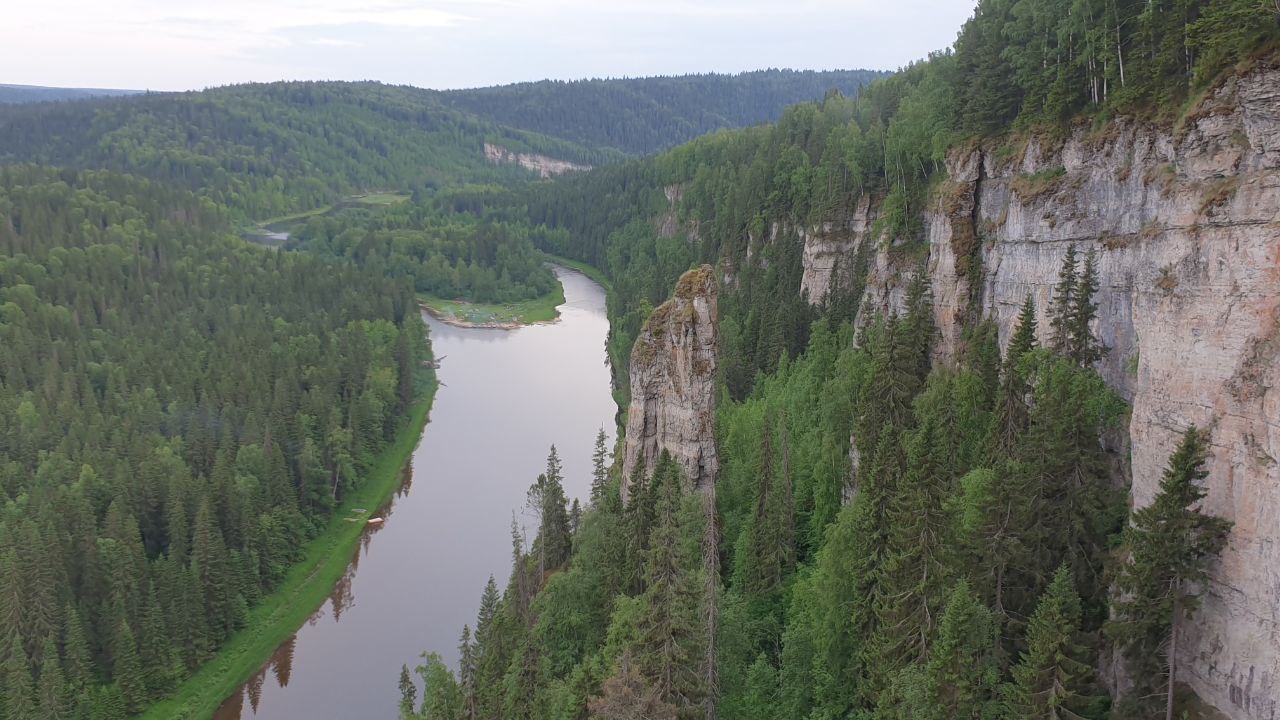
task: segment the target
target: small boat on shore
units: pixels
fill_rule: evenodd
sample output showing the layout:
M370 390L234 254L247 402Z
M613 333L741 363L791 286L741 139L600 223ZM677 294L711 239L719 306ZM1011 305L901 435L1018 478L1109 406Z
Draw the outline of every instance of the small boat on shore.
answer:
M368 525L375 525L382 524L385 520L381 517L372 517L367 522Z

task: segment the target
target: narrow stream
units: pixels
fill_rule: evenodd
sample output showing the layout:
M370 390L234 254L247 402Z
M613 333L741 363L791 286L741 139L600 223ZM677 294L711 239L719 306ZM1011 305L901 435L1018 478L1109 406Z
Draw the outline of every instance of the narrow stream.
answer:
M600 427L612 436L614 412L604 346L608 327L603 289L578 272L557 268L567 298L558 323L509 330L459 329L428 318L434 354L441 359L440 386L427 427L405 473L403 486L383 513L386 523L368 528L344 576L326 602L216 714L214 720L347 718L396 719L400 666L415 667L423 650L438 652L451 666L456 665L458 640L464 623L474 625L480 594L491 573L504 588L510 569L512 511L526 527L532 524L524 509L527 489L545 465L548 448L554 443L564 464L567 495L584 499L589 489L592 447Z

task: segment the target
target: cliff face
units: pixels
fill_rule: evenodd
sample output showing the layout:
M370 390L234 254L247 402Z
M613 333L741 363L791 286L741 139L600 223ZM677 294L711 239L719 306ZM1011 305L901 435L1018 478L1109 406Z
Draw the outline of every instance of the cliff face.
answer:
M592 166L579 164L534 153L517 153L507 148L489 143L485 143L483 148L486 159L496 164L516 164L538 173L543 179L568 172L590 170Z
M1274 720L1280 716L1280 463L1280 176L1280 68L1263 68L1226 82L1176 130L1116 121L1099 134L1079 130L1064 140L1031 140L1013 152L966 148L950 154L947 179L937 190L925 219L936 319L942 333L938 355L944 361L957 356L965 317L992 316L1006 343L1026 295L1036 298L1043 340L1047 339L1046 312L1063 255L1069 244L1099 252L1101 283L1096 331L1111 351L1098 367L1110 385L1132 403L1130 434L1133 506L1149 504L1181 432L1192 423L1210 431L1212 444L1205 510L1235 522L1229 546L1214 566L1202 609L1186 632L1178 677L1226 715L1241 720ZM805 239L806 284L817 302L829 281L830 255L848 256L860 243L878 241L864 232L813 232ZM864 300L881 310L899 306L909 267L898 267L881 243L872 265Z
M625 448L623 498L628 496L627 482L640 461L650 474L664 449L680 464L693 487L709 492L713 489L718 466L714 435L715 387L717 340L717 288L712 268L705 265L686 272L678 281L673 297L655 310L645 324L634 346L630 363L631 404L628 413Z

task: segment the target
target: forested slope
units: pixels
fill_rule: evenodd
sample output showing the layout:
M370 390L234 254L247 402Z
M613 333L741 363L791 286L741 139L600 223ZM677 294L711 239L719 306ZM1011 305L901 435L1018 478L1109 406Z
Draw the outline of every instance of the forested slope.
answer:
M485 140L571 159L599 162L603 156L571 143L502 128L480 118L443 107L430 91L372 83L277 83L223 87L204 91L0 108L0 162L32 162L46 165L109 169L141 175L190 190L257 220L321 206L352 192L383 188L419 190L467 181L517 180L528 177L524 170L487 163L482 152Z
M627 477L600 472L581 525L565 527L551 467L539 485L540 523L528 552L517 552L508 586L485 588L474 633L466 630L456 677L431 660L423 670L426 697L406 683L405 715L425 717L450 706L476 717L709 718L1142 718L1203 711L1187 686L1232 718L1269 718L1277 706L1276 663L1270 582L1252 569L1275 541L1275 435L1261 388L1274 378L1274 283L1277 133L1276 7L1252 0L1137 3L983 0L953 47L859 93L792 108L774 126L713 134L672 151L487 200L485 206L568 231L549 249L597 265L610 277L611 357L623 386L636 339L675 356L683 330L645 322L691 264L711 263L719 281L720 394L714 429L721 473L714 487L693 492L670 456Z
M415 376L426 342L410 287L340 263L248 245L227 233L227 211L202 197L131 176L22 166L0 169L0 576L1 696L4 718L121 718L172 690L242 624L247 609L279 583L306 541L329 522L329 510L355 483L398 428L415 393Z
M23 162L134 173L189 189L256 220L327 205L350 193L383 188L420 192L467 183L512 183L529 179L526 170L485 160L484 144L593 166L621 159L628 154L673 145L712 128L749 124L774 117L791 101L821 97L829 86L853 92L876 72L818 73L773 72L732 76L706 76L506 86L451 94L379 83L291 82L229 86L196 92L148 94L71 103L41 103L0 107L0 163ZM602 134L602 128L618 129L620 139ZM705 99L715 104L695 110Z
M556 137L569 138L594 147L611 148L630 154L650 154L720 129L743 127L774 121L786 106L820 99L833 90L848 96L854 96L864 85L888 73L868 70L802 71L773 69L735 74L705 74L663 77L546 81L444 92L445 102L509 126Z
M459 298L478 303L507 303L544 296L555 289L557 281L534 244L547 246L547 236L561 234L541 226L530 228L526 223L486 221L467 214L444 213L431 206L406 203L379 211L353 210L309 219L295 230L285 247L328 257L344 258L387 278L408 279L415 291L446 298Z
M39 102L76 100L102 96L112 96L136 94L140 91L130 90L86 88L71 88L5 84L0 84L0 104L15 104Z

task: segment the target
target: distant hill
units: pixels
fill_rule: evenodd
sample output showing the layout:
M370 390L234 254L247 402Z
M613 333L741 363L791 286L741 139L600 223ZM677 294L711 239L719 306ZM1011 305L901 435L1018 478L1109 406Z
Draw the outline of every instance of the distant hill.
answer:
M594 79L575 81L545 81L443 92L446 102L506 125L631 154L647 154L663 150L716 130L776 121L785 107L802 102L822 99L830 89L851 97L871 81L890 73L871 70L802 71L772 69L734 74L703 74L617 79Z
M0 106L0 163L31 163L78 168L102 168L141 175L199 193L257 219L320 207L353 192L372 189L412 190L467 182L490 182L528 178L529 172L516 166L497 166L485 158L483 146L488 141L518 152L537 153L592 165L609 160L607 155L574 144L502 127L469 113L445 106L434 91L372 83L285 82L231 86L195 92L160 93L59 103Z
M873 71L803 72L770 70L757 73L521 84L467 91L439 91L369 82L284 82L227 86L200 91L90 98L79 102L0 105L0 164L33 163L82 169L101 168L140 175L198 193L258 220L323 206L353 192L375 189L418 190L472 183L526 181L531 172L516 165L497 165L486 158L485 143L500 146L491 155L530 154L592 167L671 146L716 129L755 124L777 118L786 105L821 97L833 88L850 95L881 74ZM539 165L536 157L523 164Z
M0 104L18 104L53 101L79 100L93 97L134 95L142 92L135 90L95 88L70 88L6 84L0 84Z

